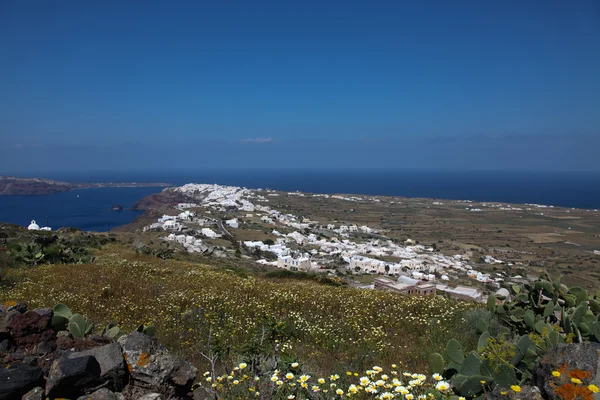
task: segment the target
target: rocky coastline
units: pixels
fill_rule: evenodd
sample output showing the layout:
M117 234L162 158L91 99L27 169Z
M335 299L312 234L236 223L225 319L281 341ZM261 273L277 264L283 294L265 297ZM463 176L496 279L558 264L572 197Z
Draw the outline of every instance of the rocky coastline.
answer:
M169 187L173 185L166 183L154 182L146 183L135 182L127 183L116 182L94 183L77 183L35 178L23 178L7 176L0 176L0 196L21 195L44 195L69 191L79 189L117 187Z

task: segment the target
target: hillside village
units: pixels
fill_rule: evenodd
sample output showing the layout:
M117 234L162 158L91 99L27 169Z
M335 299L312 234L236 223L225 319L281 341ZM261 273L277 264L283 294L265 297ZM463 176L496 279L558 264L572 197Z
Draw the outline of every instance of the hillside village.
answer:
M353 277L368 275L376 276L371 284L363 284L362 287L425 295L443 292L453 297L482 301L489 292L498 290L507 281L521 283L528 278L517 276L508 277L501 271L491 274L478 271L473 265L471 251L465 251L459 254L443 254L431 246L426 246L413 239L408 239L402 242L387 237L385 232L365 225L321 223L311 219L281 212L268 204L280 196L310 196L339 199L351 202L362 201L381 202L379 198L317 194L307 194L296 192L284 193L261 189L253 190L232 186L201 184L188 184L168 190L183 194L195 202L177 204L171 215L164 215L151 224L146 226L142 230L164 232L163 240L183 246L188 252L202 254L209 250L211 240L237 237L240 230L258 226L271 237L264 240L238 240L237 245L247 253L253 255L257 263L294 271L335 274ZM487 264L493 265L506 263L490 255L486 255L482 260ZM459 276L468 278L469 285L456 285Z

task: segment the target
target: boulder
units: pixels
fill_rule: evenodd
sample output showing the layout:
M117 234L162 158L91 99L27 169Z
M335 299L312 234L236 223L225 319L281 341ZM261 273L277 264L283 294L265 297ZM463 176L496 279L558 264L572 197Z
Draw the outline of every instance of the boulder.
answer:
M579 344L562 344L545 355L533 371L532 384L540 388L543 397L549 399L576 398L591 398L592 394L587 386L593 384L600 387L600 343L581 343Z
M108 389L119 391L126 385L128 376L127 365L126 365L121 346L117 343L113 343L107 345L77 352L70 353L67 357L72 359L89 356L94 356L100 367L100 378L103 383L108 381Z
M162 394L156 393L151 393L147 394L138 398L138 400L165 400L165 398Z
M18 399L36 387L43 385L43 372L41 368L23 364L14 364L0 369L0 400L7 400Z
M174 368L169 377L170 382L179 390L177 394L182 395L187 394L191 388L193 383L197 376L197 369L193 365L186 361L182 360L176 360L174 364Z
M176 393L186 393L190 391L192 382L196 375L196 368L187 362L174 359L160 342L156 339L136 331L128 335L120 338L119 341L122 345L128 368L131 374L131 385L143 388L148 388L156 390L167 387L172 387Z
M128 368L131 374L132 385L148 388L158 388L164 385L167 381L174 367L174 361L166 349L156 339L139 332L135 331L122 339L122 345Z
M35 348L36 353L41 355L50 353L56 350L57 346L55 341L42 341L37 344Z
M8 327L10 321L14 316L19 314L18 312L14 311L10 313L4 313L2 314L2 318L0 318L0 341L10 339L10 333Z
M82 396L76 400L124 400L124 396L120 393L115 393L110 390L106 388L102 388L88 395Z
M30 365L32 366L36 366L38 361L36 357L34 356L26 356L22 358L22 364Z
M19 347L26 349L34 349L39 342L46 341L52 341L56 338L56 333L50 326L51 316L47 315L41 315L33 311L29 311L22 314L18 314L13 316L8 323L7 327L13 342Z
M35 309L34 311L41 316L49 316L51 319L53 316L53 310L50 308L38 308L40 309Z
M0 340L0 353L7 352L10 350L11 346L10 340L8 339L3 339L5 340Z
M42 387L36 387L24 395L21 400L43 400L44 398L44 391Z
M82 395L91 387L95 387L100 381L101 369L97 360L92 356L83 356L74 358L62 358L55 360L51 366L46 383L46 395L50 398L76 398Z
M27 305L24 303L20 302L13 305L9 305L6 309L7 312L13 311L17 311L19 313L25 313L27 310Z

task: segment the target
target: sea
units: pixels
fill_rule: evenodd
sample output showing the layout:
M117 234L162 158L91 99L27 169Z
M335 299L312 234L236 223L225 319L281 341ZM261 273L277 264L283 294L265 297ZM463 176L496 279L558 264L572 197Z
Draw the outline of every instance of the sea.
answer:
M365 170L348 171L321 170L206 170L194 171L62 173L36 174L37 177L74 182L165 182L177 185L188 183L210 183L257 188L316 193L332 193L394 196L515 203L531 203L576 208L595 209L600 208L600 173L586 172L415 171ZM0 196L0 221L26 226L34 219L41 226L49 226L53 229L64 227L73 227L88 231L107 231L117 226L131 223L142 212L129 209L138 200L163 189L158 187L135 187L131 188L93 188L40 196ZM111 211L112 206L118 204L123 207L123 211Z

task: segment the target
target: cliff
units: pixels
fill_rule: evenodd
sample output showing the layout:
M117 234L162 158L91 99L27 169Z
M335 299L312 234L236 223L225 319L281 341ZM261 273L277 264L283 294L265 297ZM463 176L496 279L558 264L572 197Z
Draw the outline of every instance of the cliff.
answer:
M23 178L8 176L0 176L0 195L43 195L68 191L76 189L81 189L97 187L167 187L172 185L165 183L109 183L76 183L36 178Z

